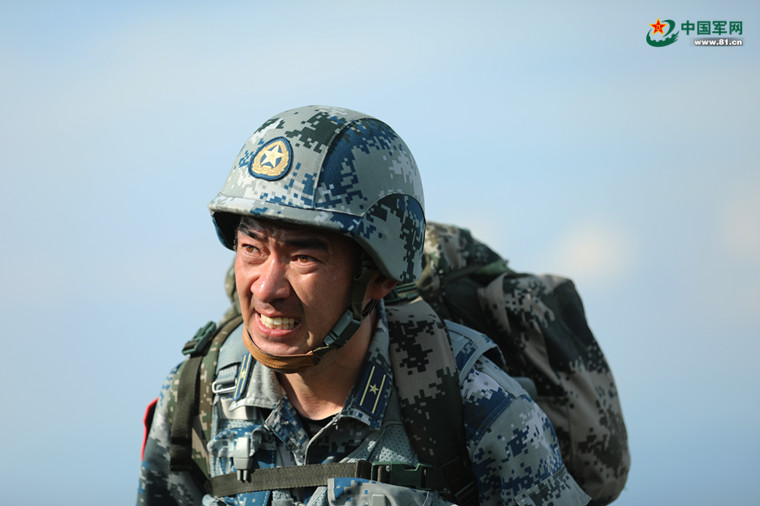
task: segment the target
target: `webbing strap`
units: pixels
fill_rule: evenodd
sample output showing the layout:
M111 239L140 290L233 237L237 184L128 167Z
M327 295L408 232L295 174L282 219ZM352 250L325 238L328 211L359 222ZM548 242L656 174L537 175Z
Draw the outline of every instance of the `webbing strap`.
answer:
M250 472L247 480L239 480L237 473L225 474L211 478L205 485L206 492L215 497L225 497L250 492L258 492L262 490L276 490L293 488L325 486L330 478L350 477L370 479L372 464L363 459L356 462L325 464L313 464L305 466L275 467L255 470Z
M191 435L193 411L197 404L197 380L202 358L201 355L189 358L182 368L177 393L178 401L171 429L170 444L170 461L169 468L173 471L189 470L191 463Z
M440 470L423 465L412 465L388 462L372 463L364 460L354 462L321 464L268 468L253 470L246 474L234 473L213 477L207 481L204 487L205 491L215 497L223 497L259 491L325 486L330 478L358 478L425 490L440 490L446 486L444 477Z

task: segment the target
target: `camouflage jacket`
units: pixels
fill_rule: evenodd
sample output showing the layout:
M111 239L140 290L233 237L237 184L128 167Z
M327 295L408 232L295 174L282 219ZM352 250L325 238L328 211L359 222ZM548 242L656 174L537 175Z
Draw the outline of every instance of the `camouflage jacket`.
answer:
M233 333L222 348L217 375L212 423L214 436L208 445L211 456L211 476L235 472L233 457L238 439L248 439L252 468L366 460L417 463L417 458L407 436L400 416L398 396L395 391L388 349L389 341L387 321L381 304L377 327L361 373L342 411L325 425L309 429L309 422L302 419L284 393L271 370L254 362L246 392L235 402L230 391L245 353L239 334ZM482 354L492 344L486 337L455 324L449 332L460 368L460 386L462 394L468 450L478 484L480 503L484 505L511 504L587 504L588 497L575 482L563 464L554 430L548 418L516 382ZM353 478L332 478L326 486L308 490L298 489L257 492L224 498L214 498L201 492L201 485L187 472L168 471L170 425L166 412L166 400L176 369L165 381L149 435L141 470L138 504L183 504L308 505L365 504L372 497L372 504L451 504L434 492L422 491Z

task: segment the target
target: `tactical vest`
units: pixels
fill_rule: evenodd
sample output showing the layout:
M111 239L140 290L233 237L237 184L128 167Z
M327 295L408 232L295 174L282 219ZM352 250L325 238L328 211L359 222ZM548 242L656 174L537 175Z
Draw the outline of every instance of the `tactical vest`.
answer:
M471 369L480 355L495 347L491 341L475 332L452 323L447 327L425 301L418 298L414 301L386 307L390 339L390 353L402 417L407 434L422 464L414 466L392 462L371 463L365 461L256 470L250 473L209 477L209 456L205 445L212 438L210 417L215 385L220 384L217 374L226 361L219 354L225 341L241 325L241 317L236 317L217 327L212 323L207 324L184 346L184 352L190 356L180 367L167 404L168 416L172 421L170 470L175 471L190 471L204 484L205 491L215 496L225 496L263 490L323 486L329 478L352 476L424 490L435 490L458 504L477 504L477 487L465 445L460 379L467 372L458 371L451 342L460 350L469 342L466 368ZM445 413L451 424L430 424L430 413ZM423 392L427 394L424 408L415 401ZM463 337L472 334L469 341Z
M513 272L502 258L463 229L428 222L421 278L414 284L401 285L385 300L391 339L391 357L407 433L425 467L413 470L360 464L330 470L343 476L393 479L406 486L439 490L452 482L448 495L461 504L477 504L477 491L465 448L457 367L448 341L452 323L442 323L442 317L463 324L491 337L497 346L483 352L515 378L525 378L521 383L550 418L555 429L565 465L581 487L593 498L592 505L612 502L624 488L630 463L625 426L615 384L608 364L586 322L582 303L571 280L555 276L542 276ZM228 282L227 291L233 302L229 320L218 327L209 322L184 348L190 357L181 367L170 399L181 400L168 406L172 427L172 470L191 470L203 481L208 480L208 459L204 442L209 438L214 376L220 347L232 330L240 324L233 285ZM438 384L437 402L420 407L412 400L420 385ZM263 488L270 489L282 479L283 488L293 488L292 477L276 477L257 472ZM298 471L306 481L324 483L324 469ZM431 330L415 341L402 339L406 334L419 332L420 324ZM442 422L434 424L419 422L431 418ZM234 475L216 480L239 481ZM298 466L321 468L328 466Z

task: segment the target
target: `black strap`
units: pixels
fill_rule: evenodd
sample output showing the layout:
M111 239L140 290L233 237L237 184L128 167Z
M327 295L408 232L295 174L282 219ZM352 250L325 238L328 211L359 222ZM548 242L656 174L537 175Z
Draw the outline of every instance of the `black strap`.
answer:
M424 490L439 490L446 486L444 477L440 470L428 466L386 462L372 463L365 460L360 460L355 462L319 464L258 469L252 471L245 476L241 473L233 473L214 477L207 481L204 487L206 492L216 497L223 497L259 491L325 486L330 478L359 478Z
M448 489L455 499L455 502L461 506L475 506L479 505L479 493L476 480L468 457L459 456L441 467L441 471L442 475L445 479L446 484L445 488ZM445 489L441 486L439 490Z

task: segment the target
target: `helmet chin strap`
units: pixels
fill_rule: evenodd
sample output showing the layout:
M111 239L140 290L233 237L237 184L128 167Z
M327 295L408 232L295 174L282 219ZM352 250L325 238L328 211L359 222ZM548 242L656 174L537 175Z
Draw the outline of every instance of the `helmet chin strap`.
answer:
M244 333L243 340L245 346L251 353L254 359L266 366L278 372L287 373L293 373L318 364L323 357L329 352L343 347L358 330L364 320L372 311L377 304L377 300L371 299L366 306L362 307L366 290L370 281L376 272L374 265L368 257L363 256L359 272L354 277L350 293L350 303L345 311L333 326L319 346L305 354L283 355L274 355L266 353L256 346L248 330Z

